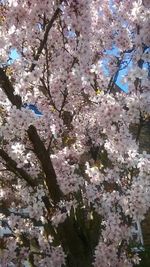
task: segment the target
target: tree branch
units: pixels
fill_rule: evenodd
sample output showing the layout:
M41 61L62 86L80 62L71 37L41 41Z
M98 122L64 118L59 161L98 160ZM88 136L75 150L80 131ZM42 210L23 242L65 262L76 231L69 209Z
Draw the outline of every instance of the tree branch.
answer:
M52 17L47 26L45 31L43 40L42 40L38 49L37 53L34 58L34 61L38 61L39 58L41 54L45 44L46 44L48 37L49 32L52 27L54 22L57 18L59 14L60 10L61 11L59 7L58 7L54 13ZM30 68L31 73L34 69L36 65L37 64L33 63L32 64ZM64 1L62 0L60 2L60 4Z
M0 157L2 157L2 158L6 163L6 167L10 169L8 170L11 170L16 174L20 176L32 187L36 186L37 185L36 183L26 171L21 168L19 168L17 167L17 163L10 157L8 155L3 149L0 149Z
M35 153L41 164L43 170L45 174L45 178L46 184L48 188L50 195L52 199L55 203L59 201L60 201L62 195L63 195L61 191L57 182L57 179L56 174L51 161L49 154L39 136L36 129L33 125L30 125L29 129L27 130L29 138L33 146L34 150Z
M136 138L136 142L138 142L140 137L141 131L142 130L144 121L142 115L140 111L140 119L137 131Z
M15 90L14 89L14 88L9 80L9 79L6 74L4 70L1 67L0 69L0 85L5 93L9 100L12 104L13 105L14 105L19 109L20 109L22 105L22 101L20 96L18 95L14 95Z
M57 183L57 180L54 168L53 167L49 154L39 136L36 129L32 124L27 131L28 135L29 138L33 146L35 155L36 155L40 162L43 170L45 174L45 181L49 191L51 197L54 202L56 202L60 201L62 194L62 193ZM12 104L16 106L19 110L20 109L22 105L22 101L20 96L18 95L14 95L14 89L5 72L0 67L0 76L1 80L0 85L1 85L3 90ZM17 167L17 163L11 158L8 155L3 149L0 149L0 155L4 160L6 162L6 166L10 168L16 174L17 174L23 178L28 184L32 186L32 187L36 185L34 181L31 178L23 169Z
M60 201L62 194L62 193L57 183L57 181L56 174L51 161L49 154L44 145L37 132L36 128L32 125L28 128L27 132L29 139L33 145L34 151L41 164L43 170L45 174L45 181L49 191L51 197L54 202L56 202ZM22 101L20 96L14 94L15 91L10 81L6 74L2 68L0 68L0 84L3 90L12 104L16 106L19 110L20 109L22 105ZM7 165L10 168L18 174L32 186L36 185L35 184L31 178L24 170L17 167L17 163L12 159L8 156L8 155L4 150L0 149L0 155L5 161ZM52 27L54 22L57 18L60 11L60 10L59 6L54 13L46 28L43 40L42 40L38 49L37 53L34 58L35 61L39 61L38 60L47 41L49 32ZM35 63L32 63L30 70L31 71L33 71L36 65ZM60 0L60 5L63 1L64 0Z

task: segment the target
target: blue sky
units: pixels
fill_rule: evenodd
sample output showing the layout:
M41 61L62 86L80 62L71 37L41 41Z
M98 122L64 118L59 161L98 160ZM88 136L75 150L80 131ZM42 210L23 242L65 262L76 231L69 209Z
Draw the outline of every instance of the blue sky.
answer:
M123 91L127 92L128 90L128 84L121 83L123 82L121 81L124 76L127 75L127 74L129 70L132 65L132 61L130 61L130 59L131 55L127 55L129 54L125 55L123 60L126 61L125 65L123 64L122 64L120 69L118 75L116 82L116 83ZM118 57L119 57L120 52L119 51L115 46L113 49L109 50L107 50L106 54L111 55ZM124 67L123 66L127 65L128 66Z
M9 61L10 65L14 60L19 58L19 55L16 49L12 49L14 50L11 50L10 55L11 60Z

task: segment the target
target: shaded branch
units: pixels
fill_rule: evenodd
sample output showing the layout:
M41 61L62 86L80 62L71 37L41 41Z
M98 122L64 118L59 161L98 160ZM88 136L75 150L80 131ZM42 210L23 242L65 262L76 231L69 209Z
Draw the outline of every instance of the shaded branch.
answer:
M42 40L38 49L37 53L34 58L34 61L38 61L39 58L43 50L45 44L46 44L48 37L49 32L52 27L54 22L57 18L60 12L61 11L59 7L58 7L54 13L52 17L47 26L45 31L43 40ZM37 64L33 63L32 64L30 68L31 73L34 69L36 65ZM62 0L60 2L60 4L64 1Z
M36 128L32 125L31 125L27 131L28 133L29 138L33 146L34 150L34 152L41 163L42 168L45 174L45 178L46 184L48 188L50 195L52 199L55 203L60 201L61 197L62 197L62 193L57 182L57 179L56 174L51 161L49 154L44 145L37 132Z
M22 211L23 212L13 211L12 212L11 207L10 209L5 207L4 205L0 205L0 213L4 215L5 215L5 217L2 221L5 223L7 222L6 219L6 217L10 216L12 214L16 216L18 216L24 219L28 219L33 222L34 226L44 226L44 225L41 220L37 221L36 219L30 217L29 214L26 213Z
M24 169L20 168L17 167L17 163L10 157L9 156L3 149L0 149L0 157L2 157L2 159L6 162L6 166L9 170L14 172L16 174L20 176L32 187L36 186L36 183L31 177Z
M59 117L61 117L61 114L66 103L67 98L68 94L68 91L66 87L63 94L63 99L59 113Z
M42 86L40 88L43 94L46 96L48 95L50 99L50 103L54 108L55 110L59 111L57 107L56 106L51 94L50 89L48 89L43 78L40 78L40 80L42 84Z
M0 70L0 85L8 98L10 102L18 108L20 109L22 105L22 101L20 96L14 94L15 92L14 88L11 82L10 82L8 77L5 72L1 67Z
M48 152L39 136L35 127L31 125L28 129L27 131L29 139L31 142L33 146L35 155L36 155L40 162L43 170L45 174L45 181L49 191L51 197L54 202L56 202L60 201L62 194L58 185L56 175ZM21 108L22 104L21 97L18 95L14 95L14 89L9 79L3 70L4 69L0 69L0 75L1 81L0 85L1 85L3 90L13 105L14 105L19 109ZM26 171L22 169L17 167L17 163L2 149L0 149L0 155L2 158L6 163L6 167L7 167L16 174L20 176L32 187L36 185L36 184L27 173Z

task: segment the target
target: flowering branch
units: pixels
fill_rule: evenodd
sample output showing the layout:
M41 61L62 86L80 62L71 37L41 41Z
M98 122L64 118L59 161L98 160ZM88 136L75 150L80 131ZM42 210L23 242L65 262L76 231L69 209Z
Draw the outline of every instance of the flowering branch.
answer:
M20 96L18 95L14 95L15 90L14 89L5 72L1 67L0 70L0 85L7 96L10 102L18 108L20 109L22 105L22 101Z
M62 194L57 183L56 174L49 156L49 154L39 136L35 128L32 124L27 131L28 133L29 138L34 148L34 151L37 157L40 161L44 172L45 174L46 184L50 193L51 197L54 202L56 202L60 200ZM21 97L18 95L14 95L14 89L5 72L0 68L0 72L1 84L3 90L12 104L16 106L19 110L21 108L22 102ZM31 186L35 185L31 178L23 169L17 168L17 163L9 157L5 151L1 149L0 152L0 156L6 161L7 165L24 178Z
M38 61L39 58L43 50L45 44L46 44L48 37L49 32L52 27L54 22L57 18L61 10L60 11L60 7L58 7L55 11L52 17L47 26L45 31L43 40L42 40L38 49L37 53L34 58L34 61ZM30 68L31 73L34 69L36 65L37 64L33 63L32 64ZM60 3L60 5L63 1L61 0Z
M37 185L36 184L31 177L26 171L21 168L19 168L17 167L17 163L10 157L8 155L3 149L0 149L0 155L5 162L6 162L6 166L8 169L12 171L16 174L23 178L29 185L33 187Z
M56 202L60 201L62 194L58 185L57 182L56 174L49 156L49 154L39 136L36 129L32 124L27 131L28 133L29 138L33 146L34 150L34 151L42 166L42 168L45 174L46 184L50 193L50 195L53 201Z

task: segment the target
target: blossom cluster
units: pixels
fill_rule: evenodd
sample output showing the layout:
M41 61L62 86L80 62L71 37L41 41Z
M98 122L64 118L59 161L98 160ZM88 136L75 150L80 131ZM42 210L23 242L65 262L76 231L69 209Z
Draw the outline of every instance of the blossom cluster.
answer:
M141 150L140 139L141 129L149 122L150 114L149 69L150 56L149 51L150 42L149 35L149 19L150 13L148 1L143 0L76 0L44 1L34 0L8 0L0 3L0 68L0 198L2 204L0 208L0 238L1 254L0 265L4 267L10 265L18 267L27 263L38 267L80 266L111 267L131 267L140 262L138 255L132 250L133 246L132 225L137 219L141 223L150 207L150 159L148 146L146 151ZM126 67L128 70L122 80L129 88L128 92L115 93L117 78L120 70ZM15 48L18 58L13 60L10 58ZM30 105L36 108L39 112L30 109ZM128 69L127 57L131 63ZM138 240L134 246L139 245Z

